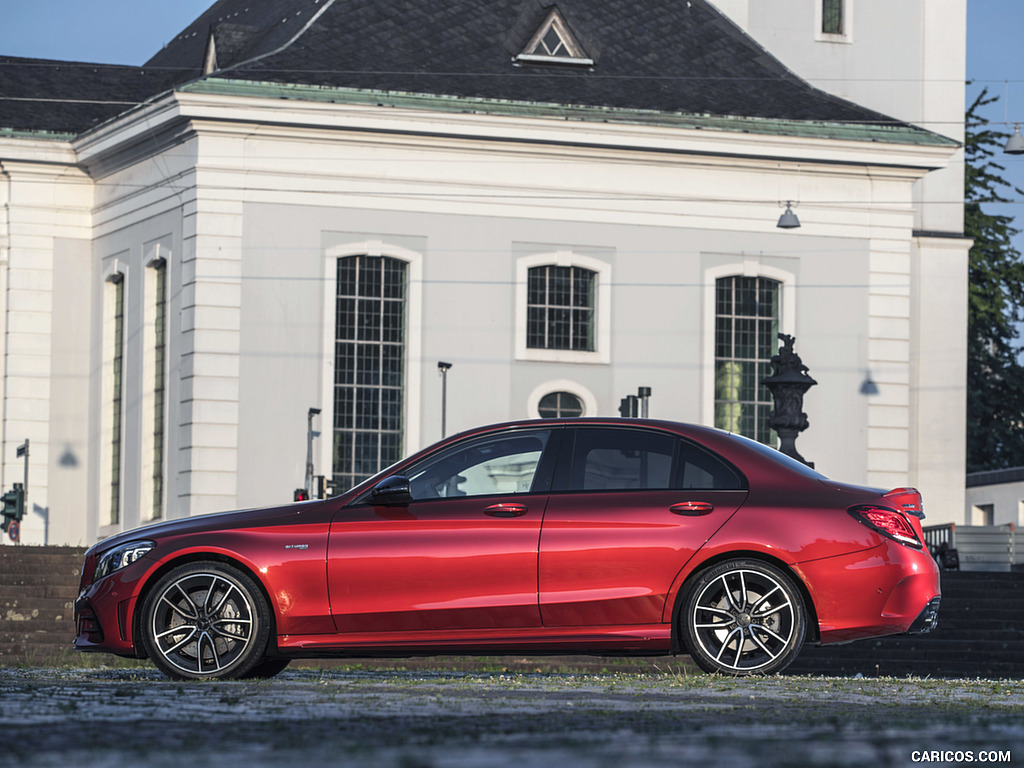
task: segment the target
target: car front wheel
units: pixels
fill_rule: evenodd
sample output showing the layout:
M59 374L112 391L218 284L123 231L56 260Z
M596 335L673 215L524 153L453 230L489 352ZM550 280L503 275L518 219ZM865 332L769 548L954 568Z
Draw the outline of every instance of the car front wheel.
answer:
M795 659L803 646L806 624L806 613L800 591L789 576L776 567L757 560L738 559L720 563L699 574L688 591L680 616L680 629L684 642L694 661L705 671L737 676L779 673Z
M183 679L220 679L245 677L256 669L265 656L270 630L269 610L261 592L252 579L237 569L218 562L197 562L179 566L162 577L145 599L141 628L143 641L149 658L168 676Z

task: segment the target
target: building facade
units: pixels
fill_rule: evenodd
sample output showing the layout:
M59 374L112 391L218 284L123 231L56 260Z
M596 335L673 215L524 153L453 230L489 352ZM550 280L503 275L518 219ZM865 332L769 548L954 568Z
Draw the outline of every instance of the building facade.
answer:
M868 25L869 0L840 3L855 35L819 31L824 2L790 0L792 17L808 20L809 39L781 39L755 4L652 1L639 17L615 0L461 2L439 15L427 3L241 2L221 0L142 68L106 68L91 81L94 111L81 115L7 106L1 115L0 334L4 341L2 486L23 479L15 446L32 440L26 543L85 543L149 521L287 501L306 476L307 425L312 423L315 470L345 487L441 437L442 383L447 387L447 432L507 419L616 413L621 398L649 386L651 416L720 426L771 442L763 378L781 332L791 334L818 384L804 400L811 427L800 439L801 453L837 480L887 487L918 485L926 496L930 523L962 515L967 246L962 237L962 107L953 121L947 66L963 59L963 2L913 2L919 13L900 34ZM935 23L953 47L901 57L891 78L918 84L914 103L870 99L873 62ZM47 63L8 59L8 92L39 82ZM805 82L820 56L847 58L816 88ZM73 69L45 80L56 95L73 88ZM775 226L788 201L801 219L798 230Z

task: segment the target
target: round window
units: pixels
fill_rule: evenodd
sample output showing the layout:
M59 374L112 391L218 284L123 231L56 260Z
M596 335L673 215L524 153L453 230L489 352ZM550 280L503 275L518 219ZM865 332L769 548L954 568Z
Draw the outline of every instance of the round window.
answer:
M538 411L541 418L570 417L580 417L584 415L584 406L582 400L577 396L568 392L561 391L550 393L542 397L538 405Z

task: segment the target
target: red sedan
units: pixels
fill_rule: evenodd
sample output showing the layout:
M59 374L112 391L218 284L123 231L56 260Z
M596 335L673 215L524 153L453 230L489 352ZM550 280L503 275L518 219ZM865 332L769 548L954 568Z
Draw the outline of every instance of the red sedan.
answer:
M150 659L168 675L180 678L234 678L273 675L297 657L499 653L688 654L705 670L733 675L780 673L807 642L824 644L933 629L939 604L939 572L923 543L921 497L913 488L884 491L836 483L764 445L717 430L668 422L615 419L561 419L496 425L448 438L333 499L157 523L104 540L87 551L76 609L77 649Z

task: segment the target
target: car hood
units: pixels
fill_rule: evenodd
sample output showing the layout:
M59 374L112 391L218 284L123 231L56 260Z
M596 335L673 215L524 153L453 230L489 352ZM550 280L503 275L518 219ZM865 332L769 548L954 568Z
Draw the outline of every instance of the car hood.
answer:
M98 542L89 549L86 556L99 552L130 541L147 540L157 540L163 537L214 530L226 530L274 524L287 521L326 503L320 499L308 502L294 503L276 507L258 508L209 514L144 525L115 535Z

